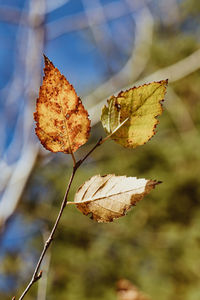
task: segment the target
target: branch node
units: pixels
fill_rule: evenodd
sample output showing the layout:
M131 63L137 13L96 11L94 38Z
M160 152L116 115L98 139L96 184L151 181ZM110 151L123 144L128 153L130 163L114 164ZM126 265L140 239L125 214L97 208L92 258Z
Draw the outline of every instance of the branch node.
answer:
M82 159L78 160L80 161L77 161L73 169L75 170L73 171L76 171L82 163Z
M35 280L35 281L39 280L42 276L43 272L42 270L36 275Z
M53 239L52 237L49 237L45 244L46 244L46 246L47 248Z

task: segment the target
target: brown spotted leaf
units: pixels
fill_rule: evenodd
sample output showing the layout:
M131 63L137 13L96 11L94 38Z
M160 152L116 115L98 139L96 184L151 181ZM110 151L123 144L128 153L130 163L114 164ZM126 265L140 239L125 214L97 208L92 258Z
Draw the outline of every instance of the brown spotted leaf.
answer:
M164 98L166 92L167 80L163 80L159 82L154 82L137 87L134 87L126 91L120 92L116 97L112 96L108 101L108 106L104 106L102 110L101 120L104 128L108 135L110 135L113 140L125 147L134 148L145 143L156 133L155 128L158 123L157 117L162 114L162 107L161 102ZM126 120L127 118L128 121L116 131L117 127Z
M122 279L117 282L117 296L118 300L150 300L150 298L142 292L134 285L128 280L124 279Z
M139 201L155 187L159 182L151 180L141 179L137 179L136 177L116 176L113 174L103 176L97 175L93 176L90 180L85 182L79 189L76 194L74 202L79 210L86 215L91 214L93 219L99 222L110 222L117 218L124 216L129 209Z
M34 116L36 123L36 133L42 144L45 148L53 152L73 153L82 145L86 143L88 139L90 130L90 121L88 117L88 113L85 109L80 99L77 95L73 87L47 57L45 55L45 61L44 76L42 85L40 88L39 97L37 100L36 112Z

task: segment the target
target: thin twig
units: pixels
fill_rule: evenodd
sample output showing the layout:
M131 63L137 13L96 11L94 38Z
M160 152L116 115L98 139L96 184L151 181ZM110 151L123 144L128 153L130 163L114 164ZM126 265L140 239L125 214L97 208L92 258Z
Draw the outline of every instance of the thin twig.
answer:
M78 166L80 166L87 158L99 145L100 147L102 140L102 136L95 145L85 156L85 157L77 162Z
M73 152L71 152L71 154L73 162L73 167L77 166L76 165L76 160Z
M62 202L60 210L54 225L52 230L47 240L44 245L43 249L37 264L33 274L32 278L24 291L20 297L19 300L22 300L29 290L34 283L42 277L42 271L39 272L39 269L46 252L50 245L53 239L54 235L59 223L61 217L67 202L67 199L70 188L75 174L77 169L77 167L74 167L66 190L65 195Z
M42 277L42 281L41 279L38 283L37 297L37 300L46 300L47 288L48 277L48 273L50 265L51 257L51 253L52 252L48 251L47 252L42 263L43 272ZM42 232L43 240L45 244L45 242L50 233L49 230L43 229Z
M71 176L69 180L67 188L58 214L57 218L50 234L44 245L43 249L38 261L32 277L30 281L22 294L18 300L22 300L28 292L34 283L39 280L42 276L42 271L39 271L41 264L46 253L49 247L53 240L54 236L65 207L66 207L67 202L67 198L76 172L80 166L87 158L97 147L101 145L102 138L100 138L92 149L86 154L84 158L75 163ZM15 297L11 299L15 299Z
M85 156L85 157L77 162L76 165L79 167L87 158L97 147L101 145L106 141L120 128L127 122L129 118L126 118L123 122L118 125L113 132L104 138L104 139L101 137L94 146Z

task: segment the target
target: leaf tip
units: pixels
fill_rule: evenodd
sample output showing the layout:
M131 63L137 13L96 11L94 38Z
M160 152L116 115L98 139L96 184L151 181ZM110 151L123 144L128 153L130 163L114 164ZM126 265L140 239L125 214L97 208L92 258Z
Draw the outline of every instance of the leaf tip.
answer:
M148 186L149 185L150 185L154 187L157 185L162 184L160 183L164 183L161 181L153 180L149 180Z
M168 80L169 82L168 77L167 79L163 79L159 81L158 82L158 83L163 84L167 86L168 84ZM155 83L156 83L156 82L155 81Z
M160 181L156 181L156 184L162 184L164 182Z
M53 68L55 68L54 64L52 63L48 57L44 54L43 53L45 67L44 68L45 75L47 70L48 71Z
M50 60L48 58L44 53L43 55L45 64L50 64Z

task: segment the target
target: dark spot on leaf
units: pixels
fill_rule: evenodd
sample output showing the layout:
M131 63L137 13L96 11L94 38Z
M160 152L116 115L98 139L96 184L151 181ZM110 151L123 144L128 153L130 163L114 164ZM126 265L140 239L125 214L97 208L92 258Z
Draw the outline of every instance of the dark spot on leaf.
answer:
M115 106L118 112L120 111L121 107L121 105L117 103L115 103Z

